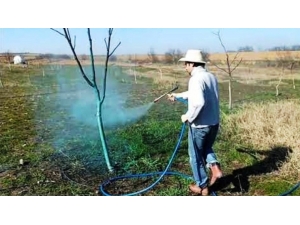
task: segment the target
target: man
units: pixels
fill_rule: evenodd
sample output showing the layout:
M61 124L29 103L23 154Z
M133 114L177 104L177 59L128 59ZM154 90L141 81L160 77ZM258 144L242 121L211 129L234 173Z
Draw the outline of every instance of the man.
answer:
M219 104L218 83L216 77L205 69L206 62L204 61L200 50L188 50L184 58L181 58L179 61L185 62L185 69L190 76L188 87L188 91L180 93L173 93L168 95L168 99L172 101L181 98L188 100L188 111L180 117L183 123L187 122L189 123L188 148L190 163L195 183L190 185L189 187L192 192L205 196L209 194L208 186L213 185L222 175L219 162L214 152L212 147L215 141L219 127ZM208 181L208 176L206 171L205 162L206 162L212 173L210 181Z

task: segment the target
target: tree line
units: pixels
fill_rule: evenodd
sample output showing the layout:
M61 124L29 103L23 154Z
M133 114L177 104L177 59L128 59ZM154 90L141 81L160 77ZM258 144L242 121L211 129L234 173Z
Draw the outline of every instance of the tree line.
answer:
M294 45L290 46L276 46L268 49L265 51L300 51L300 45ZM242 46L244 47L239 47L237 51L240 52L253 52L254 50L255 49L251 46ZM234 52L233 50L232 52Z

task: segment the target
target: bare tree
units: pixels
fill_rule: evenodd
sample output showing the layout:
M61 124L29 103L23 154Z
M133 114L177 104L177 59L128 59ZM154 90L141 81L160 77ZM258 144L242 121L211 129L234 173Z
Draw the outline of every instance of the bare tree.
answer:
M244 47L239 47L238 50L238 52L253 52L254 50L252 46L242 46Z
M165 61L166 63L170 63L177 64L179 59L183 56L182 52L178 49L177 50L173 49L170 49L169 51L165 53Z
M159 62L158 58L153 48L151 48L148 54L148 58L151 63L155 63Z
M136 54L134 54L134 58L133 63L134 61L133 69L133 73L135 80L135 84L137 84L137 79L136 66Z
M239 66L242 61L242 57L238 60L239 51L238 53L237 51L233 59L231 61L228 52L224 44L223 43L220 33L220 31L216 32L218 33L212 33L215 34L218 38L220 43L226 55L226 67L228 68L223 68L215 64L212 65L216 66L219 69L225 72L229 77L229 85L228 89L229 93L229 109L232 109L232 75L235 69Z
M294 70L293 70L295 67L300 65L300 58L299 56L295 56L297 57L293 59L293 61L290 66L290 72L292 77L293 85L293 89L297 88L296 87L295 82L295 77Z
M112 27L108 29L108 40L104 39L106 46L106 54L103 84L102 97L96 81L96 74L94 60L93 48L91 35L90 28L87 29L87 31L89 42L92 71L92 81L87 76L77 55L75 50L76 46L76 35L74 38L74 43L68 28L63 28L63 33L55 29L51 28L53 30L64 37L67 41L79 68L82 75L84 79L95 91L97 99L97 117L99 133L105 159L108 169L111 173L113 171L113 167L111 165L109 156L107 148L107 144L105 136L102 115L102 109L103 103L105 99L106 89L106 83L108 66L108 62L110 58L121 43L120 41L117 46L111 51L111 38L113 31Z
M282 76L278 79L281 80L283 75L284 75L284 71L285 69L289 69L291 77L292 77L293 89L297 88L296 87L295 84L295 80L294 71L293 71L295 67L299 62L299 60L297 56L296 57L291 54L291 51L278 51L276 52L277 58L276 57L277 66L281 67L282 72L280 76ZM278 88L277 86L276 93L279 93L278 92Z
M5 54L5 58L8 64L10 64L12 62L12 58L13 58L11 53L8 51L6 52L5 52L4 56Z
M7 52L6 51L4 55L7 62L9 66L10 71L11 69L12 54L8 51Z
M86 54L82 54L81 56L81 60L86 61L84 60L88 60L88 56Z
M210 54L206 51L205 50L201 50L201 53L204 61L207 62L209 61Z
M293 69L296 64L298 64L300 63L295 61L291 64L290 69L291 74L293 83L293 89L297 88L296 87L295 82L295 76L293 72Z
M158 71L159 69L160 79L164 78L163 77L163 75L162 70L159 66Z
M1 82L2 71L0 71L0 87L3 88L4 87L2 81Z
M281 84L282 78L284 74L284 66L282 66L281 71L279 75L279 79L277 84L276 87L276 96L280 95L279 94L279 85Z

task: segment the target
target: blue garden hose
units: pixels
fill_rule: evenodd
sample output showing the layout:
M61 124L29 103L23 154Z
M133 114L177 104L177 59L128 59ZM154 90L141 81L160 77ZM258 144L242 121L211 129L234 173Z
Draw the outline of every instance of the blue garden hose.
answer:
M279 195L280 196L286 196L290 194L296 190L300 187L300 181L299 183L295 185L289 190Z

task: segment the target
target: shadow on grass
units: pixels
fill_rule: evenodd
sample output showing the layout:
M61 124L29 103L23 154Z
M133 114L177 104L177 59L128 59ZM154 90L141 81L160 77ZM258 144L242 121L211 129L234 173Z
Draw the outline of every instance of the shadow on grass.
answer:
M269 151L251 150L238 149L239 152L248 154L257 160L262 157L265 158L250 166L246 166L246 167L233 170L232 173L221 178L214 184L212 188L214 191L227 192L233 193L236 192L241 192L245 193L248 192L250 185L249 176L254 176L268 173L276 171L280 168L280 165L288 160L288 154L292 153L292 149L288 147L280 146L276 146ZM229 189L228 186L232 186Z

